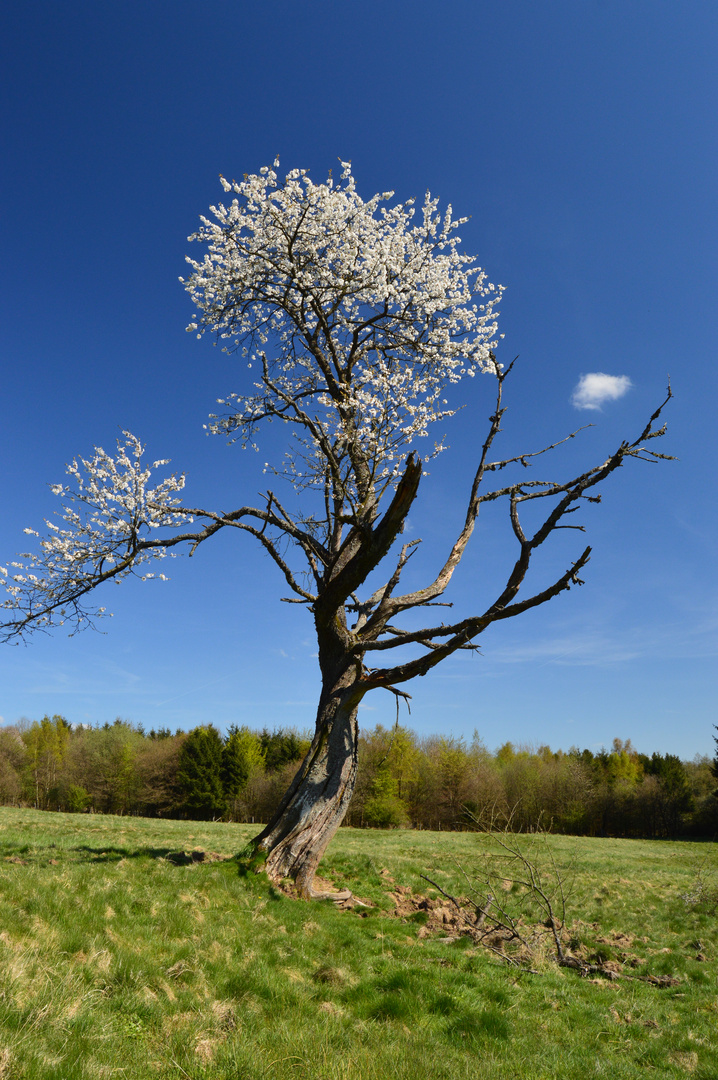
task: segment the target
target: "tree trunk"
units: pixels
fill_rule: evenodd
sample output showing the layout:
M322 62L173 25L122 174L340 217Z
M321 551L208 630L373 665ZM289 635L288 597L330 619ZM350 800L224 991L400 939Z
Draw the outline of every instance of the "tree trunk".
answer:
M355 787L357 770L358 732L357 711L362 695L355 685L338 685L328 694L322 693L318 711L315 735L309 752L273 818L253 842L256 850L268 852L264 868L270 880L277 882L284 877L292 877L300 894L306 898L316 898L321 895L313 890L313 879L322 855L344 818Z

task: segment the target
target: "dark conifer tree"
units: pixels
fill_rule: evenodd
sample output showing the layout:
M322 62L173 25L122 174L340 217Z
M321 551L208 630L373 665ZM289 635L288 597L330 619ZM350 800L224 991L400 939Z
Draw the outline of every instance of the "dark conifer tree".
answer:
M222 749L221 774L221 779L225 796L230 799L235 798L244 786L247 779L243 765L240 749L237 744L236 731L231 731Z
M268 772L278 771L291 762L300 760L307 752L310 740L304 739L291 729L279 728L270 733L265 727L259 735L259 739L265 760L265 766Z
M226 801L221 776L223 743L218 731L211 725L196 728L190 732L180 751L178 774L177 778L182 800L181 809L188 817L199 820L210 820L222 815L226 808Z

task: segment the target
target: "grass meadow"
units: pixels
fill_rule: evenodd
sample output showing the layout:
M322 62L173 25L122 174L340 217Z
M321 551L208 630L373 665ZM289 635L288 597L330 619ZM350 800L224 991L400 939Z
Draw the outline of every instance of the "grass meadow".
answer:
M718 1078L718 936L712 898L718 885L718 852L713 844L553 837L548 840L555 862L575 879L566 917L573 943L587 956L612 957L631 978L586 978L539 958L532 973L519 970L465 937L455 941L426 933L419 918L397 919L390 891L398 885L417 894L437 895L419 875L426 874L450 893L465 893L482 840L470 833L339 830L319 874L371 903L371 907L342 911L329 901L309 903L290 899L260 876L241 874L236 861L193 860L192 850L231 857L241 849L257 827L51 813L2 808L0 812L0 1080L91 1080L114 1077L132 1080L262 1080L459 1080L679 1077ZM674 984L658 987L641 977L670 975Z

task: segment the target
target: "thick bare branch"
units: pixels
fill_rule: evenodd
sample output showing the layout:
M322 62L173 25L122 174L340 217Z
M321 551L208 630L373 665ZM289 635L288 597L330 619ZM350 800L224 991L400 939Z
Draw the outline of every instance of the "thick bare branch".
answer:
M393 498L386 512L376 526L367 531L358 526L353 527L332 566L321 600L322 607L329 610L345 602L387 553L403 525L418 490L422 469L421 460L412 453L408 458L403 476L398 485Z
M494 622L516 616L524 611L547 602L574 584L583 584L578 574L588 561L591 549L587 547L578 560L557 579L552 585L524 601L514 604L507 603L517 592L526 570L519 580L509 583L498 600L483 615L466 619L450 626L440 626L395 636L389 640L372 642L363 646L364 651L382 651L413 643L425 644L438 637L449 636L449 641L434 647L431 652L393 668L368 670L362 681L369 687L382 686L386 683L399 683L426 673L448 656L471 642Z
M161 539L144 540L141 545L143 550L152 547L171 547L186 542L192 542L191 554L204 541L223 527L234 527L243 528L241 518L251 517L282 532L293 540L304 550L305 554L315 557L324 564L330 561L329 554L321 543L309 533L301 529L288 517L280 517L268 511L246 506L224 514L197 508L178 508L178 512L197 518L206 517L213 523L197 533L183 533ZM285 511L277 504L284 516Z
M494 362L497 384L497 392L494 412L490 419L490 428L484 443L478 466L473 481L463 528L452 548L447 559L439 573L432 583L423 589L407 595L390 599L384 604L382 616L374 621L374 630L378 630L382 623L393 617L399 611L422 605L441 596L447 587L461 559L473 532L478 515L480 504L478 491L486 471L487 457L493 442L500 429L500 424L504 411L502 407L503 383L510 372L513 364L504 371L500 370L492 354Z
M556 529L569 527L583 531L581 526L565 526L560 520L574 511L579 500L599 501L600 497L586 494L602 482L627 459L647 453L641 445L649 439L660 437L666 428L653 430L653 426L672 396L670 386L666 397L636 440L621 443L617 450L600 464L563 483L539 481L520 482L486 494L479 494L479 487L486 470L485 464L480 463L475 476L464 527L440 573L428 588L403 596L393 597L383 605L382 618L377 615L371 620L371 632L366 627L361 642L369 649L396 647L398 640L378 644L376 640L386 622L404 610L424 605L445 591L462 556L473 530L481 502L508 496L511 525L522 550L503 593L491 610L505 609L515 595L526 574L532 551L542 544ZM518 510L520 503L553 496L559 500L530 539L526 537L520 522ZM502 382L506 375L500 375L497 408L491 419L491 426L484 448L482 459L499 429ZM516 612L543 603L544 599L531 598L516 608ZM588 548L575 565L574 570L580 569L588 559ZM546 591L549 599L564 587L556 584ZM540 491L526 490L536 485ZM435 635L428 631L425 640Z

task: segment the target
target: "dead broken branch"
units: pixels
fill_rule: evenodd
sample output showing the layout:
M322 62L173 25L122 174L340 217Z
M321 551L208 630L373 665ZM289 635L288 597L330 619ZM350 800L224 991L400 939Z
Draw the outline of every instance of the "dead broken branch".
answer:
M573 861L566 867L559 867L543 830L519 837L503 829L481 834L478 863L469 871L456 860L454 865L466 883L467 893L461 896L454 895L427 874L420 875L450 906L428 897L412 899L417 911L427 911L427 926L420 931L423 937L432 932L448 931L448 936L439 940L454 941L464 936L498 956L506 964L532 974L541 974L547 963L574 970L582 977L597 976L610 980L642 981L657 987L676 986L680 980L667 976L628 974L619 961L597 952L589 953L579 939L576 928L581 922L567 926L567 907L577 871ZM638 957L630 957L630 963L637 963Z

